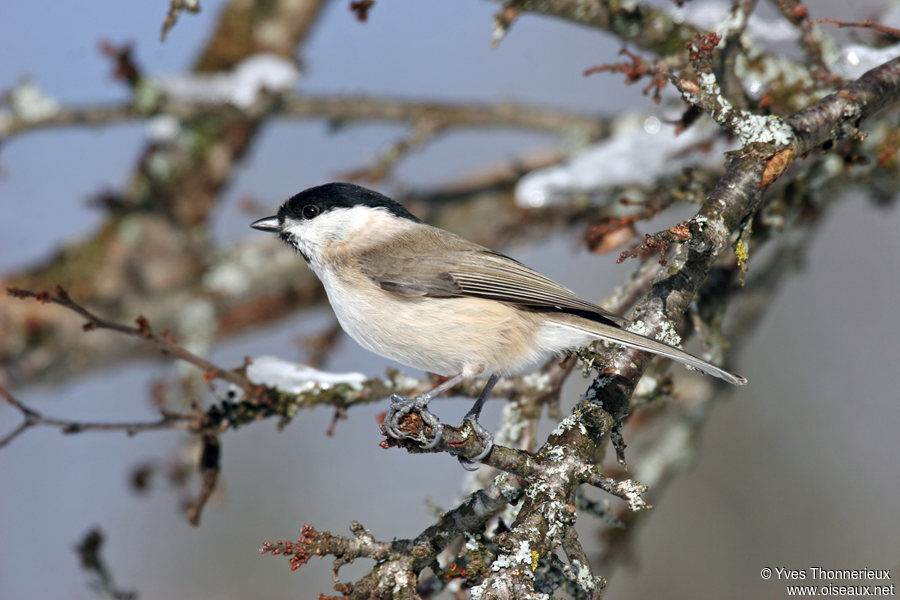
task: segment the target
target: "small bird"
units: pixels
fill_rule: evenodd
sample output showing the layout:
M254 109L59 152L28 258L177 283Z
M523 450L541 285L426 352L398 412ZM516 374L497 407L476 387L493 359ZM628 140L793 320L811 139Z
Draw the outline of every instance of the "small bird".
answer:
M422 222L399 203L375 191L347 183L329 183L301 191L282 204L276 215L252 222L253 229L277 233L283 241L297 250L320 279L342 329L364 348L408 366L449 377L424 395L410 398L394 394L384 422L387 432L396 439L407 437L400 429L401 418L415 410L432 429L433 437L423 447L434 447L441 439L442 425L426 408L429 402L464 379L481 374L490 374L485 387L464 419L484 442L484 451L472 461L482 460L492 451L492 435L477 422L481 409L500 376L509 375L556 354L584 346L595 340L605 340L671 358L737 385L746 385L747 379L669 345L626 330L629 321L577 296L574 292L509 257Z

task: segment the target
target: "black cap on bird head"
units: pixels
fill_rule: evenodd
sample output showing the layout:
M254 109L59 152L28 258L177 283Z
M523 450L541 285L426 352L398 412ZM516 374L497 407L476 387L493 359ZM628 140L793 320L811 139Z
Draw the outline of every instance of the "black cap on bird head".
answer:
M293 196L282 205L278 212L278 218L282 221L287 217L297 220L308 218L310 213L323 214L334 209L361 206L383 209L397 217L419 222L421 221L399 203L384 195L364 187L349 183L339 183L335 182L309 188ZM314 209L306 209L310 206L317 207Z
M422 222L399 203L380 193L354 184L335 182L309 188L295 195L282 204L276 216L267 217L251 223L251 228L280 234L286 219L299 220L308 220L335 209L348 209L357 206L365 206L384 210L397 217L417 222Z

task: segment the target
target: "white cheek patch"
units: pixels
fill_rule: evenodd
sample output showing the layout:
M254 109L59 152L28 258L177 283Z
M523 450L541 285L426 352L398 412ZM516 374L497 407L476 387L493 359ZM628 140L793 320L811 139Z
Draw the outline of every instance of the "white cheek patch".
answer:
M309 243L308 229L305 223L301 222L283 226L281 237L285 242L292 246L303 255L304 258L309 264L311 256L316 247Z
M355 234L360 228L364 227L372 212L364 207L354 207L349 209L343 208L332 209L310 220L289 220L285 225L283 230L287 235L287 241L295 247L311 264L315 264L325 248L334 243L340 242Z
M325 249L331 245L338 243L371 241L388 237L408 228L413 222L392 215L383 209L360 205L349 208L333 208L310 220L289 220L283 228L289 242L315 267Z

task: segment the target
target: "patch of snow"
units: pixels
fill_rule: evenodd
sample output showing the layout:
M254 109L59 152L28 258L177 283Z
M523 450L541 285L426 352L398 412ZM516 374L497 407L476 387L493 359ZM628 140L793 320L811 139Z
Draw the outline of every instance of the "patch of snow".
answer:
M696 26L701 30L714 30L719 34L725 33L725 29L730 29L735 20L731 13L731 2L689 2L680 7L673 6L668 10L676 22L688 22ZM763 18L754 13L750 15L745 31L748 35L758 41L767 43L795 41L799 36L798 30L785 19L780 16L770 19Z
M159 86L168 96L183 100L205 102L228 102L240 107L247 107L253 104L263 90L278 91L292 89L299 79L300 74L294 63L287 59L271 54L258 54L249 57L237 65L231 73L187 76L162 76L158 81Z
M180 131L180 123L176 118L170 115L160 115L148 120L146 126L146 134L151 141L158 143L163 143L173 141L178 135Z
M360 373L335 373L325 372L306 365L285 361L276 357L268 356L262 356L253 359L253 363L247 367L247 377L254 383L273 388L286 393L298 394L316 388L327 388L337 384L349 384L357 388L368 378Z
M31 80L25 80L11 91L9 95L9 103L15 116L27 122L40 120L51 117L60 110L60 103L55 99L49 96Z
M630 127L618 132L611 137L584 150L563 164L533 171L520 179L515 190L516 202L522 207L533 208L566 201L574 194L588 192L604 187L627 184L678 173L686 166L704 166L713 167L721 164L721 155L734 147L725 140L718 137L709 152L692 152L682 158L673 158L678 152L686 151L693 145L702 143L716 135L716 130L698 123L676 137L672 128L659 129L650 119L637 119Z
M833 71L848 79L856 79L869 70L884 63L900 56L900 44L879 48L875 48L858 44L851 44L841 49L836 60L832 64Z

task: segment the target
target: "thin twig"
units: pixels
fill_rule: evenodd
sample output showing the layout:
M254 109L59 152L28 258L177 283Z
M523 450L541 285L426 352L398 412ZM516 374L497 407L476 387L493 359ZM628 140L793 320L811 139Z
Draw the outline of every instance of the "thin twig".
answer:
M72 434L93 431L122 432L132 435L145 432L172 429L192 430L201 420L198 415L166 412L159 420L140 422L102 422L71 420L47 417L24 404L16 398L5 388L0 387L0 396L22 414L24 420L12 431L0 439L0 448L5 447L17 437L30 428L39 426L57 428L64 434Z
M210 379L215 378L224 380L237 386L249 394L259 387L253 384L242 374L234 370L225 370L175 343L166 331L159 335L153 332L147 319L139 315L135 320L137 327L128 326L102 319L71 299L65 289L57 285L53 293L45 292L36 292L12 288L7 289L7 294L18 299L33 298L40 302L57 304L82 316L87 320L83 328L86 332L96 329L105 329L152 341L163 354L170 355L194 365L203 371L206 378Z
M346 171L340 174L339 179L345 180L378 182L384 180L401 160L410 153L421 149L438 137L445 127L439 123L428 121L414 122L411 132L393 141L369 164L363 167Z
M811 61L813 66L813 71L821 86L830 82L832 74L825 58L825 52L823 46L823 38L828 37L815 25L816 21L808 18L808 11L805 5L798 0L773 0L776 5L787 20L799 28L800 32L800 41Z
M189 523L195 526L199 526L203 508L215 490L220 472L220 444L218 436L206 433L203 437L203 447L198 467L201 475L201 488L196 498L186 507L186 513Z
M848 22L831 19L824 18L820 19L810 19L809 22L814 23L825 23L837 25L840 28L852 27L865 28L869 28L889 36L896 38L900 38L900 29L887 26L875 23L868 19L861 22Z
M170 5L167 13L161 28L160 40L164 42L169 32L176 24L182 12L187 12L193 14L198 14L201 9L199 0L170 0Z

